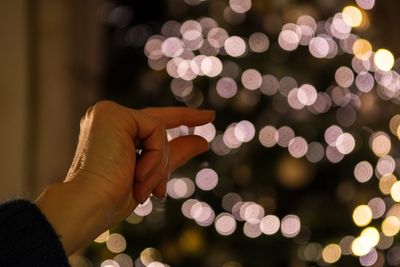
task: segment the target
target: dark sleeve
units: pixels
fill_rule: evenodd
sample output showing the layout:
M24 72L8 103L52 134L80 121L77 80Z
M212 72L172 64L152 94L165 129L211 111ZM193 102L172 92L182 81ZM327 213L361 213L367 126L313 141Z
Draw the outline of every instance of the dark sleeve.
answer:
M0 205L0 266L33 266L37 267L42 266L69 266L66 254L56 233L50 224L37 206L26 200L15 200Z

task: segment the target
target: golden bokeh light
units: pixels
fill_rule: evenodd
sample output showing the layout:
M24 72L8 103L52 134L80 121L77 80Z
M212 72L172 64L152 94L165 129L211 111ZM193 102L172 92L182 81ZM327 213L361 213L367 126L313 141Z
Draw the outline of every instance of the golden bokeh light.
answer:
M323 249L322 253L322 257L325 262L331 264L336 262L340 259L341 255L341 248L339 245L335 244L329 244Z
M293 157L284 156L281 160L277 167L276 171L278 176L279 182L284 186L288 188L300 188L304 186L310 182L312 175L310 168L306 161L302 159L293 158Z
M162 259L161 253L155 248L149 247L147 248L145 248L140 254L140 261L146 266L147 266L152 262L157 261L161 261Z
M394 184L395 183L397 182L397 178L392 174L388 174L390 175L386 175L380 178L379 183L379 188L383 194L388 195L391 193L391 189Z
M353 242L352 241L351 249L354 255L359 256L363 256L367 254L368 254L371 249L371 248L369 245L369 243L366 237L361 236L356 238L355 238Z
M392 134L397 136L398 138L400 133L399 129L400 123L400 114L395 114L390 120L389 124L390 130L392 133Z
M195 254L201 253L204 248L205 244L204 243L204 238L202 234L199 230L193 229L188 229L183 232L179 239L179 244L180 250L186 254L192 254L197 255Z
M390 151L392 147L391 141L389 135L384 132L376 132L371 136L371 140L370 145L372 150L378 157L382 157L388 154Z
M372 53L372 47L371 43L367 40L363 39L359 39L355 41L353 45L353 52L356 57L361 60L368 60Z
M382 71L390 71L392 68L394 64L395 60L393 55L389 50L385 49L380 49L378 50L377 50L374 56L374 61L377 68Z
M360 236L364 238L368 246L372 248L373 247L374 247L379 243L380 237L379 231L374 227L367 227L362 231Z
M369 206L365 205L360 205L354 209L353 216L353 220L356 225L360 227L368 225L371 221L373 216L372 212Z
M394 183L391 188L391 193L390 191L392 199L397 202L400 202L400 181L398 181Z
M362 23L363 19L363 15L361 11L357 7L353 6L347 6L343 9L342 13L343 15L343 19L346 24L352 27L359 27Z
M109 230L106 231L98 236L94 241L97 243L104 243L108 241L110 234Z
M388 217L384 219L381 226L383 234L389 237L395 236L400 230L400 220L395 216L388 216Z

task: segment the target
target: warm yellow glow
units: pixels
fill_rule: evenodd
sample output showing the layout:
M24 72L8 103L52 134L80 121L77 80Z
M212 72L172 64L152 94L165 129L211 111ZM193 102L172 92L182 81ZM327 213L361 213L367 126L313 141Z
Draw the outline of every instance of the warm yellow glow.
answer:
M367 30L365 29L369 28L370 24L370 19L368 13L367 14L364 10L360 10L362 15L362 20L361 24L357 27L359 30Z
M97 243L103 243L107 242L108 238L109 240L110 233L108 229L107 231L106 231L98 236L94 241Z
M341 255L341 249L339 245L335 244L329 244L324 248L322 252L322 256L323 260L327 263L334 263L338 261L340 259Z
M377 50L374 57L374 61L376 66L379 70L386 71L390 71L392 68L395 62L393 54L388 50L386 49L380 49L378 50Z
M399 136L400 116L399 114L396 114L390 119L389 126L391 132L398 137L400 137Z
M394 201L399 202L400 202L400 181L398 181L394 183L391 188L391 196Z
M182 234L179 239L180 250L188 254L196 254L200 253L203 249L205 245L203 236L199 230L193 229L189 229L185 231Z
M361 227L364 226L368 225L371 222L372 218L372 212L370 208L366 205L361 205L357 207L356 208L353 213L353 219L356 225Z
M143 264L143 265L147 266L152 262L157 261L161 261L162 257L160 252L156 249L151 247L149 247L145 249L140 253L140 260Z
M396 134L399 139L400 139L400 126L399 124L396 128Z
M355 56L359 59L363 60L367 60L371 56L372 50L372 46L368 40L363 39L359 39L355 41L353 45L353 52Z
M368 254L372 247L369 246L369 242L368 241L365 237L361 236L356 238L355 238L353 242L352 241L351 249L354 255L358 256L362 256Z
M393 185L393 184L397 182L397 178L392 174L388 174L390 175L386 175L380 178L379 183L379 187L382 193L386 195L390 194L391 193L391 189Z
M381 227L382 228L382 232L387 236L392 237L390 236L395 236L400 230L400 221L397 217L393 216L389 216L383 220Z
M361 25L363 19L363 15L361 11L356 7L352 6L347 6L343 9L342 14L343 12L343 21L348 25L352 27L357 27Z
M362 231L360 236L362 236L365 240L368 246L372 247L371 248L375 246L379 243L380 237L379 231L374 227L368 227Z
M394 216L400 219L400 204L395 204L391 207L390 208L386 214L386 217L393 216Z
M378 132L372 135L371 149L378 157L382 157L386 155L390 152L391 148L391 141L389 137L386 133L380 132Z

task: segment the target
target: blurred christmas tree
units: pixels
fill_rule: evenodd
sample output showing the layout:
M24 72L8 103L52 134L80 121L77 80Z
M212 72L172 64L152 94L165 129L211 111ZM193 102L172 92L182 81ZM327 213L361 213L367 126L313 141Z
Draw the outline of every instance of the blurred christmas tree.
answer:
M168 199L163 201L152 199L142 205L123 223L100 236L84 256L96 266L214 266L230 267L249 266L325 266L335 263L345 266L379 266L400 264L400 246L396 241L400 225L400 186L397 182L399 149L397 138L400 115L395 114L400 98L399 62L388 49L378 49L377 45L388 47L396 45L395 39L382 36L397 24L390 19L397 13L383 9L397 10L398 2L377 3L373 0L341 1L320 0L316 1L210 0L172 0L160 2L117 0L106 3L102 12L107 28L107 73L105 97L133 107L183 105L215 109L218 117L214 123L193 129L182 127L169 130L169 138L191 133L202 135L210 141L210 152L192 161L172 176L168 186Z

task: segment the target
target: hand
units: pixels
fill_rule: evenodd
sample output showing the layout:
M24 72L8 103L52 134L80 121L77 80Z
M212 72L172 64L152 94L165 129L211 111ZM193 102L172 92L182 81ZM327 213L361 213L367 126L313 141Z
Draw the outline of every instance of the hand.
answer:
M165 196L167 179L170 173L193 157L209 149L206 140L198 136L183 136L168 142L166 135L166 128L173 128L181 125L194 126L206 124L214 119L214 111L202 111L190 108L151 108L140 110L135 110L124 107L109 101L102 101L89 109L81 121L81 128L78 145L74 159L65 181L49 187L37 200L37 204L60 236L66 252L70 254L91 241L108 228L126 218L140 202L142 203L153 193L156 197L161 198ZM142 154L137 157L135 143L141 143Z

